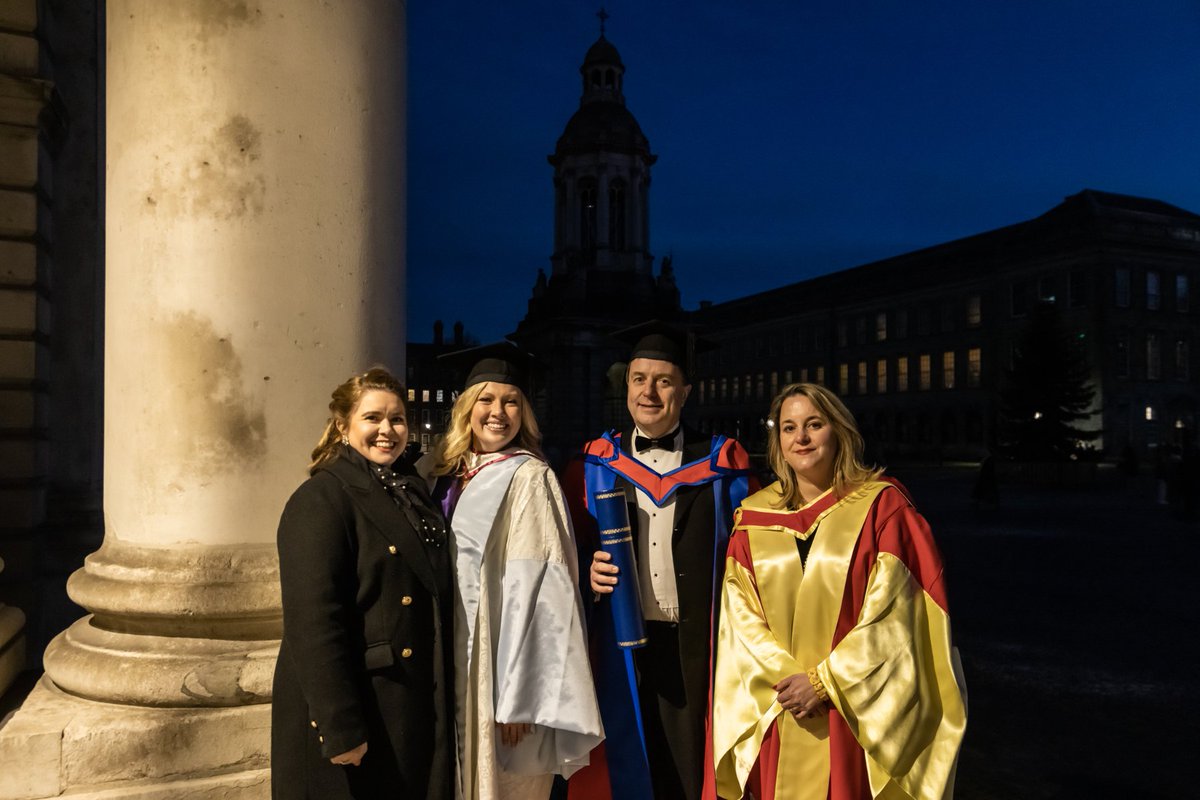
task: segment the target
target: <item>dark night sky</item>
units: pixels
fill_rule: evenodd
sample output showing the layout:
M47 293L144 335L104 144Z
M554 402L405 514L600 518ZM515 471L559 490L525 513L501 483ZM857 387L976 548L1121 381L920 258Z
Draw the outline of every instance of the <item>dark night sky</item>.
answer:
M721 301L1035 217L1082 188L1149 196L1200 213L1200 2L1193 0L1009 0L990 2L885 0L710 2L609 0L607 34L626 66L625 97L659 159L651 173L651 247L657 257L672 253L685 308L694 308L702 298ZM409 3L408 335L411 341L430 341L433 319L465 320L467 332L483 342L502 337L521 320L539 266L548 270L552 244L552 169L546 160L579 100L581 59L598 36L597 3L577 0L423 0Z

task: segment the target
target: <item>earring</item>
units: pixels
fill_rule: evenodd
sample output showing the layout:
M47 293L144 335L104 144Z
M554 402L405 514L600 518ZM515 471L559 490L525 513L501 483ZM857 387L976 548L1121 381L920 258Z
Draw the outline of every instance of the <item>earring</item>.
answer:
M348 445L349 443L348 435L344 434L341 437L341 443L344 445Z

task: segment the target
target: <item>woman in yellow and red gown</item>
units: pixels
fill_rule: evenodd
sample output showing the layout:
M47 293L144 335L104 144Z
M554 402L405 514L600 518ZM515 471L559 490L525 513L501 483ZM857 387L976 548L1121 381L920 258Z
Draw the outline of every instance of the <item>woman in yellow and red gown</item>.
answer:
M965 687L951 637L941 558L927 522L915 509L904 488L861 463L862 441L851 414L835 395L814 383L787 386L772 403L768 452L778 481L746 499L737 511L726 563L713 692L713 739L717 794L730 800L858 800L862 798L940 799L952 797L956 761L966 721Z

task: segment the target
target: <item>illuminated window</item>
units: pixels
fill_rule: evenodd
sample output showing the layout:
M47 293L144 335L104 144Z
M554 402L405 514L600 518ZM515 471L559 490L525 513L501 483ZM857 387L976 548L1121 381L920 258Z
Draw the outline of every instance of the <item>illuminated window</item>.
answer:
M444 401L444 390L438 389L436 392L436 402L441 403Z
M981 384L981 348L970 348L968 351L968 387L973 388L978 388Z
M824 366L818 366L816 369L814 382L821 385L825 385L825 370Z
M859 394L865 394L867 390L867 380L868 366L866 361L860 361L857 365L856 378L856 392Z
M907 357L902 356L897 358L896 363L896 391L901 392L905 392L909 390L908 373L909 361Z
M968 297L967 302L966 316L968 325L973 327L980 325L982 320L981 305L981 299L980 295L976 294Z
M763 373L758 373L756 381L756 397L760 400L764 399L765 393L765 381Z
M416 398L416 394L415 389L407 389L407 398L409 402L414 402Z
M784 377L784 384L791 384L793 381L793 370L785 370Z
M876 363L876 392L881 394L887 392L888 382L888 376L887 363L886 359L879 359Z
M838 392L843 395L848 394L849 390L849 365L843 362L839 367Z
M955 388L955 353L952 351L947 351L943 353L942 361L943 383L943 388L950 389Z
M931 356L928 354L923 354L919 356L919 390L929 390L931 386Z
M881 342L887 340L887 312L878 312L875 318L875 340Z
M422 392L422 402L430 402L430 390L424 389Z
M779 373L776 371L772 371L770 375L770 394L772 398L779 393Z
M1146 421L1151 422L1156 419L1156 414L1154 406L1150 405L1147 405L1144 410L1144 416Z

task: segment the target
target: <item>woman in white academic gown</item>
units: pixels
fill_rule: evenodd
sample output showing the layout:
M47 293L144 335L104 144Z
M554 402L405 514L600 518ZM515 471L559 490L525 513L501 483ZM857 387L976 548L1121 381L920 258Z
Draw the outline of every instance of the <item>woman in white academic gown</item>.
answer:
M449 429L435 452L423 459L420 468L433 484L434 495L451 521L456 583L455 651L460 770L464 800L546 800L556 773L567 777L587 763L589 751L604 738L586 648L574 538L560 485L539 451L540 434L525 391L527 358L509 343L478 348L453 357L473 365L452 411Z

